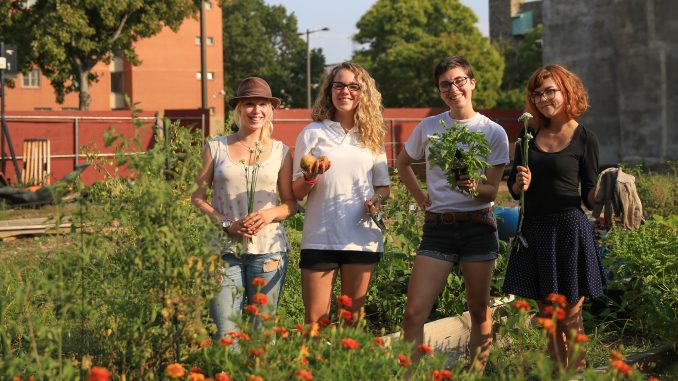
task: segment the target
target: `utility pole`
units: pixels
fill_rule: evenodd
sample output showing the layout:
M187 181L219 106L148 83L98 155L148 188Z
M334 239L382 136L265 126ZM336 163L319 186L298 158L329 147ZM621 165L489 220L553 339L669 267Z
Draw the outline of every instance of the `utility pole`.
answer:
M207 83L206 54L206 48L205 15L205 1L201 0L200 9L200 40L201 74L201 107L203 110L207 109Z
M311 108L312 104L311 103L311 63L310 38L310 34L317 32L323 31L327 31L331 30L327 27L324 28L313 30L306 29L306 36L307 58L307 108ZM300 36L303 33L299 33Z
M0 151L0 156L1 166L0 170L4 175L5 171L5 139L7 142L17 177L17 181L19 184L22 180L21 168L19 168L8 127L7 126L5 114L5 92L4 88L5 70L11 74L9 75L16 73L16 49L12 49L12 57L7 57L8 55L6 51L4 42L0 42L0 126L0 142L1 146ZM13 62L14 66L10 66Z

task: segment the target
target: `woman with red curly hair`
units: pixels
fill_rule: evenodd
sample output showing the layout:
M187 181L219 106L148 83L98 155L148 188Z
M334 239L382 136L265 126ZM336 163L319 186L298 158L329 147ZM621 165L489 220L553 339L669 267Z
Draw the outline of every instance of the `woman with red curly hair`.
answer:
M604 273L593 235L593 227L581 208L582 204L590 210L594 203L594 190L597 178L599 148L598 139L592 130L578 123L577 119L588 109L588 95L579 77L560 65L549 65L536 70L529 79L526 91L527 111L534 116L534 138L528 142L528 165L524 167L521 143L516 144L514 166L507 182L510 192L515 199L520 198L521 191L525 191L525 205L522 235L527 243L525 250L513 253L509 259L504 285L505 292L536 300L542 317L550 318L554 315L553 296L559 294L568 299L558 303L564 311L557 314L557 326L554 334L549 336L549 348L554 360L567 367L583 369L586 365L584 353L575 354L569 344L577 333L583 333L582 305L585 298L595 298L603 295Z

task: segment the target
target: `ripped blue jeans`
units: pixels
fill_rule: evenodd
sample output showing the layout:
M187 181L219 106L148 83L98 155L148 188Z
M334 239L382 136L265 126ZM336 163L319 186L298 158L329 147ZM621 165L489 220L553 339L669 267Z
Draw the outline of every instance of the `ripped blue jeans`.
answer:
M229 331L235 330L236 324L233 320L239 320L242 316L243 308L247 298L247 304L253 304L252 297L257 291L257 286L252 286L252 280L256 277L263 278L267 283L259 291L267 296L268 304L264 311L274 316L282 290L288 264L288 252L277 252L265 254L246 254L238 256L229 253L221 256L224 263L220 271L222 276L221 283L221 288L215 297L210 308L210 313L217 327L217 331L214 337L216 341L225 335Z

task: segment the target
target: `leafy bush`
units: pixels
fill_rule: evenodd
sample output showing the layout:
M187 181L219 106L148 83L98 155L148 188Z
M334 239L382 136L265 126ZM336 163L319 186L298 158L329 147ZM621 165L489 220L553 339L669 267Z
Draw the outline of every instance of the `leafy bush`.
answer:
M651 170L642 166L627 168L623 169L636 177L636 187L643 206L644 216L651 216L655 215L668 216L678 214L678 182L675 180L678 176L678 162L667 162L661 170Z
M666 218L655 216L637 230L629 231L614 226L607 234L604 241L609 252L605 259L606 267L615 276L607 288L621 292L621 312L627 313L630 318L627 323L628 327L674 343L678 342L678 332L675 328L675 324L678 320L678 214Z

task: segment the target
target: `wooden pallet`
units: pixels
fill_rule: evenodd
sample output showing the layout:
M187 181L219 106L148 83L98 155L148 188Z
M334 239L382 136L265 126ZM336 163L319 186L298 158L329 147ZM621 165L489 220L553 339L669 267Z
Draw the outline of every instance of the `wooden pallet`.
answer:
M26 185L44 185L50 183L51 164L50 155L50 141L47 139L25 139L23 146L23 162L22 183Z
M10 237L15 237L25 235L48 234L67 231L71 228L71 221L66 219L62 220L59 226L56 226L55 220L48 218L30 218L28 219L24 219L4 220L0 221L0 239L4 239Z

